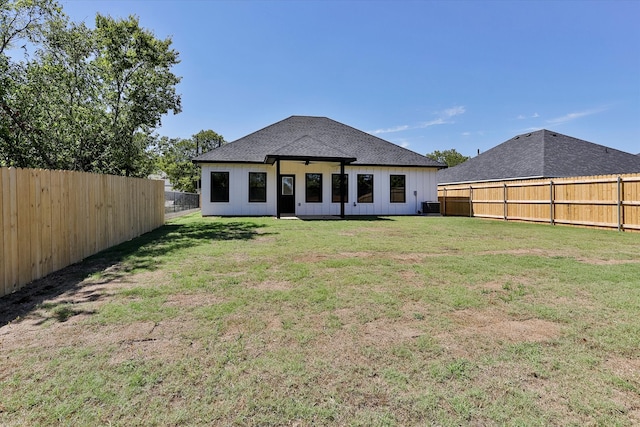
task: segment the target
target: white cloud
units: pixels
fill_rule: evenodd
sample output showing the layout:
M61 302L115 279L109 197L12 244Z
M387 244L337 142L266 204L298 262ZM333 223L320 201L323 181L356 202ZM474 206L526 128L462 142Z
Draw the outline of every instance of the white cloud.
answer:
M462 114L466 111L464 106L455 106L455 107L447 109L442 112L443 115L447 117L451 117Z
M521 114L517 116L517 119L520 120L525 119L525 116Z
M548 120L545 122L552 124L561 124L581 118L587 116L599 113L606 110L606 108L598 108L600 109L585 110L585 111L570 113L563 116Z
M446 120L442 118L438 118L427 122L423 122L416 126L416 128L425 128L430 126L444 124L449 123L451 122L444 121Z
M461 135L466 137L469 136L476 135L483 136L485 132L481 130L477 130L479 131L472 131L474 132L468 131L462 132Z
M399 125L401 126L396 126L391 128L383 129L379 129L369 132L370 133L375 135L379 134L388 133L398 132L406 130L410 128L410 126L408 125Z
M456 106L434 113L438 117L429 121L419 123L415 125L400 125L389 128L371 131L367 132L374 135L397 132L414 129L421 129L436 125L455 123L451 118L458 115L464 114L466 110L464 106Z
M536 118L540 117L538 113L537 112L533 114L532 117L532 118Z

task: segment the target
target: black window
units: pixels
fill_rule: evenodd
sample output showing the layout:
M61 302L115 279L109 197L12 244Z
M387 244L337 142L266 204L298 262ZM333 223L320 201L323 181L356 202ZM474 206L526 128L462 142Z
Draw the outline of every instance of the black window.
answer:
M405 175L390 175L390 203L406 203L405 180Z
M373 198L374 182L372 174L357 174L357 199L359 203L373 203Z
M316 173L306 173L306 203L322 203L322 174Z
M341 203L340 192L340 174L332 174L332 202L337 203ZM348 175L344 175L344 202L348 202Z
M266 184L267 174L263 172L249 172L249 202L266 202Z
M229 202L229 172L211 172L211 202Z

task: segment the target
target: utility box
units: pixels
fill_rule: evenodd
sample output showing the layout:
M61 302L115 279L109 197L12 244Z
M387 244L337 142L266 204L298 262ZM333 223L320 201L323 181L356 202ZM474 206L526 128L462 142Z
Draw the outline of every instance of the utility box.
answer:
M422 210L423 214L440 214L440 202L422 202Z

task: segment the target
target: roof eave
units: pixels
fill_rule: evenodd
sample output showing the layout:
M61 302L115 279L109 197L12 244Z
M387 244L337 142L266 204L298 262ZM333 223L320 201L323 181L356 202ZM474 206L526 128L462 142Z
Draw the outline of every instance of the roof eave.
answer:
M333 157L311 156L282 155L266 155L265 158L264 163L270 164L274 164L277 160L294 161L305 161L328 162L338 162L348 164L355 162L357 159L353 157Z
M256 161L234 160L197 160L193 159L191 163L198 164L264 164L264 162Z
M436 185L448 185L471 184L493 182L515 181L520 180L543 179L555 178L553 177L539 175L541 176L526 176L520 177L502 178L488 179L480 180L460 181L444 182L440 182Z
M351 165L353 166L374 167L389 167L412 168L424 168L441 169L445 169L447 166L431 165L409 164L395 164L373 163L356 163Z

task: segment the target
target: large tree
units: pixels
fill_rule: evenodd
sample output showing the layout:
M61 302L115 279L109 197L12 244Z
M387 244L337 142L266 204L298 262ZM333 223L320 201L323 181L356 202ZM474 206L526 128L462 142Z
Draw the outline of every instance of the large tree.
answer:
M42 0L0 1L0 6L12 5L3 9L3 17L29 16L26 11L15 11L37 2L52 6L52 13L40 15L40 25L21 37L31 42L36 49L32 59L16 63L0 52L0 67L5 64L1 78L8 81L0 91L0 101L5 112L0 117L0 162L13 166L77 170L135 176L146 176L153 167L150 149L151 134L161 123L161 117L171 111L180 112L180 97L175 91L180 79L170 70L179 62L177 52L171 48L171 39L159 40L149 31L140 27L137 18L119 19L96 15L95 29L71 22L54 8L55 3ZM7 22L33 22L25 17ZM3 33L13 34L17 31L3 27ZM19 39L14 35L11 42Z
M27 119L24 105L20 105L17 93L25 84L28 60L28 46L36 45L44 39L47 28L47 23L60 17L61 13L60 8L56 2L51 0L0 0L0 165L12 165L27 166L32 155L30 148L21 146L21 136L36 131Z
M449 167L452 167L462 163L469 159L471 157L465 156L458 152L454 149L447 149L449 150L440 151L436 150L431 153L426 154L426 156L432 159L445 164Z
M157 151L158 155L157 168L164 172L169 179L173 187L178 190L188 192L194 192L198 190L198 184L200 177L200 168L193 164L192 159L200 154L221 146L225 143L224 138L212 130L202 130L188 139L172 139L165 137L159 139L157 145Z
M171 72L171 67L179 63L177 52L170 48L171 39L160 40L155 38L152 33L139 27L138 19L130 17L126 20L117 20L99 15L96 19L96 44L98 51L96 65L104 91L104 100L107 105L109 128L107 157L112 161L112 172L130 175L136 172L135 161L144 154L146 147L135 142L146 140L137 134L149 134L161 124L161 116L171 110L175 113L181 111L180 98L175 91L180 79Z

